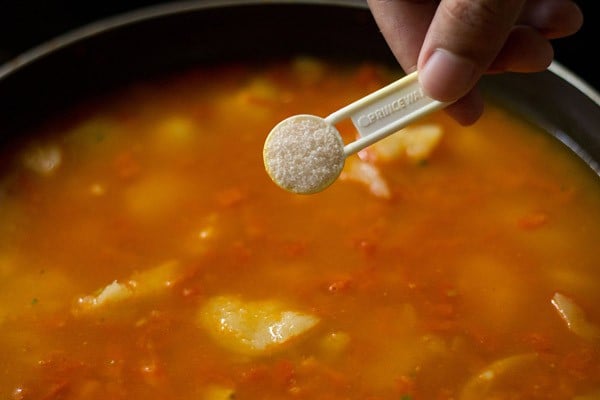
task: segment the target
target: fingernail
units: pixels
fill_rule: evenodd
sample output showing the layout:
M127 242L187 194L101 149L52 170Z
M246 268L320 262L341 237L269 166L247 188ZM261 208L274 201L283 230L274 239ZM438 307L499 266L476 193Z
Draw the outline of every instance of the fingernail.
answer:
M441 101L453 101L465 95L475 84L478 78L477 67L469 60L443 49L436 49L426 62L419 72L419 80L425 92L428 96Z

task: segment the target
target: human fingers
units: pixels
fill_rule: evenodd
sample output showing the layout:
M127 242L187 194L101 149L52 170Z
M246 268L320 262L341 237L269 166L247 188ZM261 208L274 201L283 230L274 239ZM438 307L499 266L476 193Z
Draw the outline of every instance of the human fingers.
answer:
M467 93L467 94L445 108L444 111L460 124L466 126L471 125L479 119L483 113L484 109L484 100L479 88L476 86Z
M568 0L528 0L524 5L517 24L530 26L538 31L548 39L554 39L569 36L577 32L581 27L583 23L583 15L579 7L575 2Z
M548 40L534 28L527 26L516 26L511 31L503 47L494 60L492 64L488 69L488 72L537 72L546 69L552 61L554 54L553 48Z
M426 0L368 0L368 4L372 14L385 40L400 64L407 73L416 69L418 55L430 23L438 5L438 1ZM462 98L447 107L445 111L454 119L462 125L470 125L478 120L482 114L484 104L483 99L478 89L474 88Z
M418 55L424 40L426 33L437 7L437 1L429 0L367 0L368 6L383 36L391 50L405 72L413 72L416 68Z
M552 48L548 42L541 34L531 27L521 26L513 28L508 38L500 52L492 64L488 71L499 72L509 71L518 72L531 72L543 70L549 65L553 57L553 52ZM477 121L483 112L484 106L484 102L483 97L476 86L464 96L457 101L445 108L445 111L454 119L462 125L470 125Z
M468 93L491 64L501 50L521 12L525 0L441 0L426 36L418 60L419 78L424 90L430 97L442 101L455 101Z

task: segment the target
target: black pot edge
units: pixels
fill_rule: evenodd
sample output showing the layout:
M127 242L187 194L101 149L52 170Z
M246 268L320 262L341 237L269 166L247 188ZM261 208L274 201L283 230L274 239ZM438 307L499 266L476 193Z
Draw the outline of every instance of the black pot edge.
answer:
M565 123L556 123L556 115L561 105L554 105L536 108L540 100L545 96L539 93L531 93L516 107L511 105L513 109L549 131L581 158L600 176L600 94L590 85L577 75L555 60L547 70L536 74L528 74L542 87L549 82L564 92L571 102L575 100L584 103L582 109L569 103L570 111L575 113L576 117L571 118ZM54 38L27 51L0 66L0 83L9 79L12 75L41 60L56 53L61 49L69 47L102 34L138 23L167 16L171 17L189 12L240 6L297 5L343 7L368 10L367 2L360 0L274 0L270 1L252 0L193 0L167 3L142 8L129 12L93 22ZM504 79L493 76L482 79L484 89L491 88L491 92L505 84ZM510 105L513 99L509 96L496 96L498 100L506 105ZM578 119L591 117L592 121L579 123ZM581 135L577 134L580 129L585 132ZM548 121L544 114L552 116ZM518 110L522 105L526 111Z

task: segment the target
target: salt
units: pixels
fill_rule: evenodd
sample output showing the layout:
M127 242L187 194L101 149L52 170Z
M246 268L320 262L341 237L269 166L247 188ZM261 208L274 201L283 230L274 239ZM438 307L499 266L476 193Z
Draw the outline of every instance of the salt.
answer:
M272 180L281 187L292 192L304 194L316 193L331 185L337 178L343 169L345 158L386 137L428 114L443 108L451 103L438 101L425 96L416 71L334 112L325 118L309 115L298 115L290 117L276 125L267 138L263 152L265 167ZM345 146L334 125L349 118L360 135L359 139Z
M340 174L343 168L345 159L344 144L337 129L320 117L309 115L296 115L284 120L274 127L267 138L263 151L263 157L266 170L271 179L278 185L288 191L300 194L312 194L323 190L334 182Z

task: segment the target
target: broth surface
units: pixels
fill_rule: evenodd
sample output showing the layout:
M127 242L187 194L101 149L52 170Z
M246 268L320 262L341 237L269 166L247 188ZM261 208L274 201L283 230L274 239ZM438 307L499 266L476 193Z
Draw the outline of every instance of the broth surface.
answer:
M5 153L0 184L0 393L2 399L441 399L600 399L600 184L599 177L554 138L490 103L478 124L462 128L441 112L348 159L340 179L322 193L306 196L290 194L273 184L263 168L262 147L269 130L286 116L303 113L325 116L400 76L377 65L340 66L305 57L260 68L247 65L230 65L196 70L154 82L137 84L42 127L36 136ZM338 127L347 141L354 137L351 123Z

